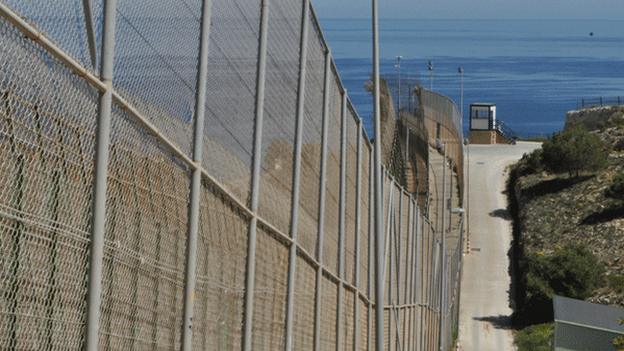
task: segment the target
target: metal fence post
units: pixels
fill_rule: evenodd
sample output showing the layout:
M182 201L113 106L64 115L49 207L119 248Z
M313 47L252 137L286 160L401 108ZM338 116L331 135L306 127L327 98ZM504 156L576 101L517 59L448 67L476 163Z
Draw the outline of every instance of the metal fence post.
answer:
M297 99L297 111L296 120L293 181L292 189L291 218L291 233L292 242L289 248L289 260L286 315L286 335L285 350L288 351L292 350L292 343L294 307L294 294L295 286L297 249L299 200L300 194L301 163L304 119L304 113L307 55L308 32L309 22L310 0L304 0L303 2L300 44L300 50L299 73Z
M446 186L447 164L447 144L443 145L442 194L441 225L440 230L440 248L441 252L440 269L439 294L440 292L439 321L439 347L440 351L443 351L444 347L444 339L443 335L444 321L444 315L443 311L445 299L444 297L445 293L444 289L445 285L444 280L444 275L446 268L446 247L445 242L446 230L445 226L447 201L446 196Z
M395 317L396 338L395 343L395 347L397 350L401 350L401 331L402 327L401 318L402 309L398 307L402 304L401 297L401 249L403 231L402 233L403 215L403 203L404 193L400 188L398 192L399 200L399 214L398 227L395 227L394 236L395 257L394 258L395 265L396 295L393 305L395 305L394 313Z
M381 190L383 180L381 166L382 162L381 147L380 94L379 59L379 41L378 18L378 7L377 0L372 0L372 19L373 41L373 80L374 90L373 94L374 120L374 132L375 136L374 149L374 166L375 194L374 198L375 212L375 236L376 240L375 253L376 258L375 263L375 280L376 324L375 337L376 350L383 350L384 340L384 286L383 271L385 254L383 231L383 215L382 211L383 201Z
M90 62L94 70L97 69L97 61L96 38L94 29L92 11L91 6L91 2L88 0L82 0L83 15L85 22L85 28L87 40Z
M420 299L420 292L419 273L422 267L420 260L420 251L421 249L419 233L419 227L421 223L418 202L418 194L414 201L414 253L414 257L413 288L413 302L416 307L414 318L414 333L413 337L414 341L414 350L419 351L420 325L420 318L422 306Z
M322 141L319 195L319 211L318 230L317 253L317 259L319 263L316 273L315 307L314 338L314 347L315 351L320 351L321 310L322 292L323 258L325 214L326 185L328 137L329 112L331 65L331 51L327 48L325 54L324 81L323 103L322 122Z
M347 136L346 129L347 101L347 92L345 88L342 95L340 141L340 178L339 201L339 260L338 275L341 281L338 288L337 311L337 350L342 350L343 337L342 333L343 311L343 302L344 288L343 283L345 272L344 273L345 229L346 192L346 172L347 160L346 140Z
M355 294L354 313L354 350L360 350L360 312L359 303L360 279L360 256L361 242L360 238L361 232L361 192L362 144L362 136L363 132L362 127L362 120L358 120L357 137L356 186L356 190L355 237L355 285L357 289Z
M374 244L374 236L375 232L374 227L374 212L375 212L373 199L374 185L374 159L369 152L369 171L368 204L369 209L368 214L368 292L369 301L368 305L367 346L367 351L372 350L372 324L373 316L372 312L373 308L373 292L375 272L374 269L374 251L375 253Z
M393 264L392 253L393 235L394 213L395 210L394 205L394 196L395 190L394 179L390 177L390 182L387 189L389 199L387 209L387 219L384 237L384 242L388 244L384 246L384 250L382 274L381 278L385 286L386 281L385 276L386 268L388 271L388 290L387 303L389 307L388 312L388 339L387 341L388 349L392 349L392 337L393 333L392 328L392 318L394 305L392 303L393 292L392 294ZM385 324L383 317L382 319L382 324ZM389 263L389 267L385 265ZM384 309L382 304L382 310Z
M424 277L427 268L425 258L427 254L428 250L427 240L425 238L425 226L426 220L424 216L423 211L419 211L418 215L419 217L418 233L417 234L419 246L417 250L418 260L420 267L417 272L417 284L419 284L417 301L420 306L418 320L419 324L418 333L418 341L419 351L423 350L425 338L424 332L425 328L425 319L427 315L425 300L426 294Z
M409 143L410 131L408 126L407 123L404 123L403 122L403 126L405 129L405 136L406 140L405 145L405 159L406 165L409 161ZM406 122L407 122L407 118L406 117Z
M250 202L250 209L253 215L250 221L249 228L247 255L244 310L243 351L252 351L252 346L253 305L255 284L255 265L257 234L257 214L259 199L260 173L262 158L262 133L263 124L267 49L267 41L269 10L269 0L262 0L260 19L260 26L256 86L254 140Z
M107 182L112 108L113 76L115 37L117 0L105 0L104 6L103 23L102 55L100 77L106 89L100 93L99 99L96 141L95 168L93 204L92 232L90 246L87 313L85 349L89 351L96 351L98 347L100 316L102 274L106 212Z
M196 90L193 160L197 167L193 170L190 193L188 226L189 226L186 262L183 321L182 332L182 351L191 351L192 343L192 336L194 297L196 283L197 241L199 222L199 215L201 192L201 168L203 145L204 124L208 62L208 51L210 30L211 0L203 0L202 5L202 14L200 40L199 65Z
M413 235L413 227L414 219L413 215L414 207L413 199L410 193L408 199L407 245L406 250L407 252L406 263L407 261L405 287L405 303L412 306L409 309L407 315L407 319L410 323L406 323L404 330L406 330L405 340L403 348L405 350L409 350L413 349L412 345L413 327L413 311L415 310L413 307L413 274L415 265L414 262L414 243L415 239Z

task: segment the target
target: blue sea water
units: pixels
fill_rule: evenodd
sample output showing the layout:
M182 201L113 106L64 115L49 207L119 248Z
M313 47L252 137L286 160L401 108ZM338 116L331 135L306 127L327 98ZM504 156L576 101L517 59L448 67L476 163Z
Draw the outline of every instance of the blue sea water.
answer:
M520 135L549 134L562 128L567 111L575 109L582 98L624 96L624 21L585 20L397 20L386 19L380 22L381 56L381 74L396 78L395 56L402 55L401 71L403 79L417 79L427 88L431 85L427 64L430 59L434 65L433 90L447 95L459 104L460 81L457 69L461 65L465 71L465 112L471 102L491 102L497 104L498 117ZM372 99L363 86L371 74L371 27L369 19L321 19L321 23L345 85L371 136Z

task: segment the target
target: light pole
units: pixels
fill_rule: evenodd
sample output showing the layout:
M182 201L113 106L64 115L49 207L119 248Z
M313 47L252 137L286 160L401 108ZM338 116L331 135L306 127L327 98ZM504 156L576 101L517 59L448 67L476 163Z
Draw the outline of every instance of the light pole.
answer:
M469 139L465 138L463 141L463 145L465 152L466 157L465 164L465 175L466 183L464 187L466 203L464 205L466 209L465 226L466 224L466 253L470 253L470 240L469 242L470 226L469 212L470 204L469 205L470 197L470 178L469 171L470 173L469 144ZM463 126L464 120L464 70L462 66L458 67L458 72L460 76L460 98L461 128L463 134L464 130Z
M446 202L446 179L447 157L447 153L446 144L443 144L443 158L442 181L442 188L441 221L441 226L439 226L441 247L441 265L439 287L440 294L439 299L439 336L438 340L439 344L439 351L444 351L445 339L444 341L445 319L444 311L446 310L445 301L445 286L444 282L446 277L446 244L445 215L447 203Z
M385 247L384 238L382 205L383 207L382 186L381 147L381 131L380 88L379 65L379 40L378 17L378 5L377 0L372 0L372 29L373 51L373 84L374 132L375 136L374 147L374 222L375 228L374 232L375 240L375 302L376 304L375 315L376 324L375 329L375 350L384 350L384 308L385 279L384 275L385 259Z
M432 61L430 59L428 62L428 68L430 75L430 91L433 91L433 76L434 66Z
M461 66L458 68L458 72L460 76L460 114L462 123L461 128L462 126L462 134L463 132L463 122L464 114L463 116L464 106L464 70Z
M395 65L397 69L397 80L398 84L397 97L397 110L396 113L398 118L400 114L401 102L401 61L402 57L403 56L399 55L395 57L397 62Z
M466 253L469 254L470 252L470 145L469 138L466 138L464 143L466 146L466 184L465 188L466 194L466 202L465 206L466 208Z

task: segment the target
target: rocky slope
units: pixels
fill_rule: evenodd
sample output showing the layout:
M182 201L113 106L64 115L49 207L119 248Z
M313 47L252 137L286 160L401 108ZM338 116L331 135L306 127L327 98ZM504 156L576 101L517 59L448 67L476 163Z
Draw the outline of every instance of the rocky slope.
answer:
M516 227L519 232L524 250L529 252L549 254L557 247L570 243L576 243L587 247L605 264L606 276L601 288L595 291L590 300L598 303L624 305L624 202L607 197L605 191L616 174L624 172L624 152L620 146L624 144L624 124L616 124L596 132L613 147L609 159L609 164L605 169L596 173L573 178L552 175L544 172L530 174L522 171L522 162L514 167L515 176L512 180L511 188L517 206L515 210L517 219Z

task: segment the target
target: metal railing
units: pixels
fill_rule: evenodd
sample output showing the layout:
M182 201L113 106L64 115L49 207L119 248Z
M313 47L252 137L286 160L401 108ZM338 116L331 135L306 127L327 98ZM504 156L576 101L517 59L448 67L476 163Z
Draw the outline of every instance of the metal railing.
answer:
M390 349L437 350L439 304L441 272L434 230L411 196L386 173L383 191L385 239L383 269L374 270L373 181L371 145L342 83L309 1L230 0L216 1L104 1L28 2L5 0L0 3L0 291L0 349L247 350L374 349L374 338L383 337ZM375 305L374 284L385 282L387 304ZM385 323L384 335L374 333L376 323ZM378 307L384 311L383 321L373 318Z
M518 138L517 134L508 126L501 120L497 120L495 128L509 143L511 143L515 142Z
M611 106L615 106L624 104L624 97L618 96L606 97L602 97L586 98L582 98L578 101L577 106L578 109L591 108L598 107Z

